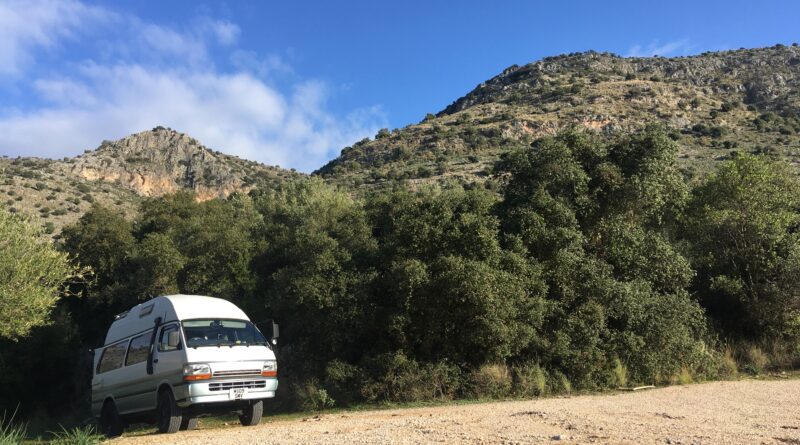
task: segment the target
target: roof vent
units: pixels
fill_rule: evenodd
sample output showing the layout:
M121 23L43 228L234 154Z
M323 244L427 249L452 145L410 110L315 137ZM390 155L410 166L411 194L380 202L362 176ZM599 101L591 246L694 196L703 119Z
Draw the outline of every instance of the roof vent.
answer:
M151 314L153 311L154 307L154 303L153 303L142 308L139 315L140 318L144 317Z

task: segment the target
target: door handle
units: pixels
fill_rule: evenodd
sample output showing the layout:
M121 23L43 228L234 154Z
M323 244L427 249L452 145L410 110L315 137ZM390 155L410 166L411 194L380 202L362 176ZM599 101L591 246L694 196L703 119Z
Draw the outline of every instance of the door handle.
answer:
M156 357L154 360L153 358L153 363L158 363L158 359Z

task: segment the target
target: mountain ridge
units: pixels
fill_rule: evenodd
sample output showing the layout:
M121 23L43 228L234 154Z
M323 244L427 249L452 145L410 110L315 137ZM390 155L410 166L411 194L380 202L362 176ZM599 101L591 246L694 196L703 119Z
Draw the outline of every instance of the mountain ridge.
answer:
M95 150L87 150L82 154L57 160L30 157L0 158L0 196L4 197L5 205L10 211L39 216L48 234L57 233L60 228L73 222L95 202L116 208L128 216L132 216L142 199L173 193L184 190L193 192L198 200L225 198L234 193L246 193L255 187L273 188L284 182L306 176L291 170L287 170L232 156L210 149L191 136L161 126L135 133L115 141L103 141Z
M592 51L549 57L521 66L513 65L478 85L435 115L429 114L421 122L392 130L385 129L342 150L340 154L311 174L358 194L399 185L414 187L427 183L496 186L492 177L493 165L508 151L530 146L535 139L573 127L610 135L629 133L652 123L661 123L680 147L679 164L688 181L705 174L740 150L784 158L797 167L800 163L800 47L796 44L713 52L683 57L626 57ZM193 191L200 200L226 197L233 193L246 193L254 187L273 188L306 175L225 154L208 148L191 136L160 126L113 141L104 141L96 148L76 157L57 160L34 158L0 159L0 194L9 210L38 215L49 233L76 220L94 202L117 208L131 216L142 199L183 190Z
M456 100L435 115L430 114L422 121L394 131L382 130L374 139L361 141L343 149L341 154L315 172L332 182L349 187L382 188L401 181L411 184L457 181L463 184L486 181L493 164L507 151L529 146L534 139L573 127L610 134L631 132L653 123L662 123L681 147L679 160L688 177L705 174L735 151L766 153L784 157L796 165L800 159L800 48L794 44L762 48L712 52L683 57L627 57L593 51L549 57L521 66L513 65Z

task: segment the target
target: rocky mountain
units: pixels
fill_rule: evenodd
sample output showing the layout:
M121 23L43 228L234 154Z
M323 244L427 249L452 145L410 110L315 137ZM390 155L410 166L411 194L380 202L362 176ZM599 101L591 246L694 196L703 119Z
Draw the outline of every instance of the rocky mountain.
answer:
M452 181L466 183L486 180L495 161L506 151L528 145L535 139L571 126L609 134L632 131L654 122L664 124L680 146L680 162L688 177L705 173L734 151L758 152L786 158L797 165L800 158L800 47L794 45L708 53L688 57L662 58L621 57L613 54L589 52L550 57L522 66L512 66L485 82L435 115L429 114L422 122L395 131L381 130L374 139L366 139L342 150L341 155L315 172L335 183L368 189L403 182L411 184Z
M74 222L94 201L117 208L131 215L143 198L173 193L183 189L193 191L199 200L223 198L235 192L245 193L254 187L274 187L283 182L303 176L299 173L224 154L206 147L192 137L167 128L157 127L151 130L137 133L116 141L105 141L96 149L75 157L56 160L33 158L0 159L0 198L11 211L37 215L48 232L57 233L63 225Z
M635 130L654 122L663 124L680 147L679 161L688 179L705 173L736 151L765 153L800 165L800 47L796 45L718 52L675 58L627 58L607 53L589 52L550 57L522 66L511 66L495 77L484 82L437 114L429 114L419 123L391 131L386 129L343 150L340 155L314 173L359 194L401 183L412 187L429 182L494 185L491 175L494 163L507 151L528 146L535 139L572 126L611 135ZM132 214L143 197L161 195L181 190L193 190L199 199L225 197L234 192L246 192L255 187L271 187L304 175L213 151L189 136L160 126L113 142L107 141L77 157L58 160L32 158L0 159L0 196L9 210L38 215L49 233L57 233L60 227L77 219L95 201Z

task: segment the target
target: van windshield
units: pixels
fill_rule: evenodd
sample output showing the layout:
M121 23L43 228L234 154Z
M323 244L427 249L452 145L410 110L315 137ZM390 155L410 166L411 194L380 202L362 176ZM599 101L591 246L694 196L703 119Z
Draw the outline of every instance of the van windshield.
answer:
M195 320L186 320L182 322L187 347L194 348L204 346L267 345L266 339L255 326L251 322L242 320L216 319L199 319Z

